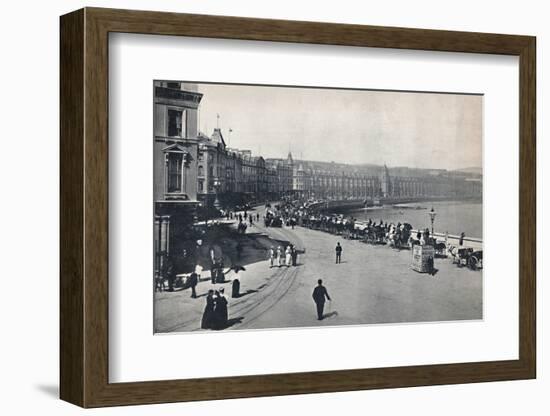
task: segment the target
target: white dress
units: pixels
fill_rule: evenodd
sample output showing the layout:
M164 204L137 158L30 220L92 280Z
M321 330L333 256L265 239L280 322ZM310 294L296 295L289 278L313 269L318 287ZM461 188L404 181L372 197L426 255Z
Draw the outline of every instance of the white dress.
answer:
M286 256L286 265L289 266L291 265L291 251L289 247L288 246L285 252Z

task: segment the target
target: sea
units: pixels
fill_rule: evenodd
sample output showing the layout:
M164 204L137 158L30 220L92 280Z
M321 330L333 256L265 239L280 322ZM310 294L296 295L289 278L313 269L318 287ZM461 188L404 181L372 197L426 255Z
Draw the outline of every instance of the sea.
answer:
M359 220L366 220L371 219L378 223L381 219L383 222L394 223L410 223L414 229L427 228L431 229L431 225L429 213L432 208L432 206L436 214L434 222L434 232L439 233L443 233L447 232L451 235L459 235L462 231L469 237L483 239L483 216L482 203L478 202L464 201L448 201L440 202L418 202L406 204L391 205L350 210L346 211L344 215L353 217Z

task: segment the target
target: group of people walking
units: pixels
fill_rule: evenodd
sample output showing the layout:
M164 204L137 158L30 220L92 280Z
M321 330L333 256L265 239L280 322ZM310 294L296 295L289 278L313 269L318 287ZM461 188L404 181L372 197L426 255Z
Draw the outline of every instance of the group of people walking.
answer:
M223 287L218 290L210 289L206 297L206 303L201 322L201 329L212 329L217 330L226 328L228 323L228 302L225 296Z
M275 267L280 267L284 266L288 267L297 265L298 251L293 244L289 244L284 250L282 246L275 247L271 246L269 250L269 258L270 268Z

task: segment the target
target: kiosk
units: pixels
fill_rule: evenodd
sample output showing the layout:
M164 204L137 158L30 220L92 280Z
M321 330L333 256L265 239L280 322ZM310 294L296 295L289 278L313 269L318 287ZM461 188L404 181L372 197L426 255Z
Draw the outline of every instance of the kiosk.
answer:
M420 273L431 273L433 269L435 251L433 245L414 245L412 252L412 259L411 268L416 271Z

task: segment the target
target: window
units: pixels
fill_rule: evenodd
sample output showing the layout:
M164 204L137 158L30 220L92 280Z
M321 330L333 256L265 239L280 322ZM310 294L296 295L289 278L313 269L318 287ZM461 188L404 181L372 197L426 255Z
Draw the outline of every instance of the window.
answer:
M202 165L199 165L198 168L198 176L204 176L204 169Z
M203 192L204 190L204 182L203 180L199 180L198 183L198 190L199 192Z
M182 177L183 153L168 153L167 180L167 192L171 193L176 192L182 192Z
M167 82L167 88L176 89L181 89L181 84L178 82Z
M173 137L185 137L184 114L183 110L168 109L168 136Z

